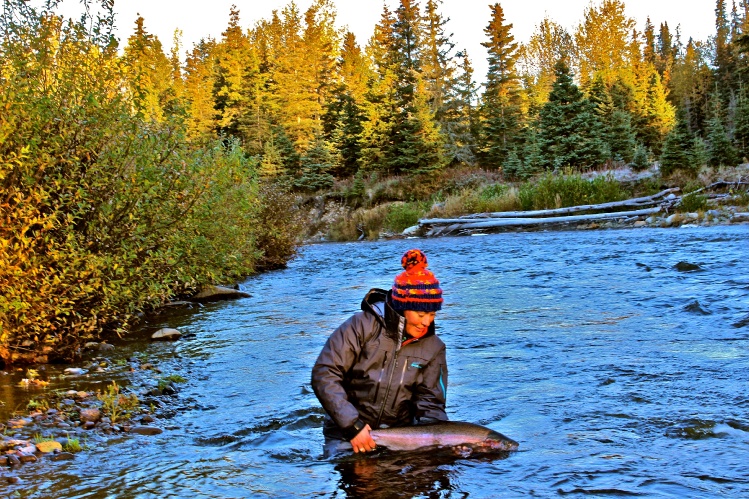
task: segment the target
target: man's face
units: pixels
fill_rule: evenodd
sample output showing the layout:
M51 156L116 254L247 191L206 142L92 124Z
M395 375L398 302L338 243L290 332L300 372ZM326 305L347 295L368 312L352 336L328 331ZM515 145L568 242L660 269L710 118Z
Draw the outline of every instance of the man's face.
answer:
M436 314L435 312L427 312L407 310L403 312L406 320L406 333L412 337L416 338L420 338L424 336L433 322Z

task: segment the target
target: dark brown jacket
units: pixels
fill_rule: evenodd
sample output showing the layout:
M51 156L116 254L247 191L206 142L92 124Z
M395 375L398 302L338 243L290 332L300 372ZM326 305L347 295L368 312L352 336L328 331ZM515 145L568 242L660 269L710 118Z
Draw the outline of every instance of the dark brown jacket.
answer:
M447 420L445 409L448 376L444 343L435 335L434 323L422 339L408 339L405 334L405 319L389 306L388 291L373 288L362 301L362 311L355 314L335 330L327 341L312 370L312 387L327 414L324 429L325 437L349 440L358 433L357 427L368 424L374 429L383 426L404 426L432 420Z

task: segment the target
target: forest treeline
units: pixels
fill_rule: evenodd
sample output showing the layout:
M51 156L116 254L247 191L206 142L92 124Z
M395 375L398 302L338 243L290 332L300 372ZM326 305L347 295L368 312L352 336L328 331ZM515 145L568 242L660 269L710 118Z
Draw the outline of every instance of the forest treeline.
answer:
M440 12L440 0L401 1L394 12L385 7L371 39L364 44L336 26L332 0L317 0L303 13L293 2L249 28L242 26L239 9L230 9L228 26L219 39L206 38L189 50L183 65L177 35L171 55L164 55L160 41L148 32L141 17L123 50L134 104L143 115L158 123L179 108L185 113L188 137L214 136L238 138L245 153L258 159L262 176L282 177L296 188L316 190L330 186L335 179L376 172L387 175L430 173L465 164L500 170L508 176L526 178L540 171L569 167L580 170L612 162L635 163L642 166L659 159L665 171L734 164L746 156L749 145L749 98L745 87L748 8L746 1L728 11L725 0L716 0L716 34L707 41L686 39L664 21L657 29L648 18L643 28L625 14L625 1L605 0L586 9L573 33L546 17L527 42L518 43L499 3L491 5L475 28L484 30L488 61L487 75L474 75L469 55L450 34L449 22Z
M371 38L364 43L337 27L332 0L317 0L304 13L293 3L248 27L243 25L237 7L230 9L226 30L216 39L207 37L185 51L177 32L169 54L140 17L130 37L120 42L114 38L114 0L85 1L81 19L65 19L57 13L58 0L45 0L39 9L22 0L4 0L0 24L0 355L4 363L75 357L83 344L110 330L123 335L140 313L208 283L228 282L262 269L282 265L293 255L300 230L292 194L320 192L347 178L355 191L365 177L439 178L464 167L479 167L508 179L531 179L538 173L585 170L607 164L629 163L642 168L659 159L662 173L734 164L749 154L749 96L743 82L747 69L747 3L728 9L724 0L716 1L716 34L707 41L685 40L664 22L656 29L649 20L641 30L626 14L623 1L605 0L584 10L579 26L571 33L547 17L525 44L516 41L500 4L492 4L475 28L484 30L488 74L475 76L469 54L455 41L437 0L401 1L393 11L385 7Z

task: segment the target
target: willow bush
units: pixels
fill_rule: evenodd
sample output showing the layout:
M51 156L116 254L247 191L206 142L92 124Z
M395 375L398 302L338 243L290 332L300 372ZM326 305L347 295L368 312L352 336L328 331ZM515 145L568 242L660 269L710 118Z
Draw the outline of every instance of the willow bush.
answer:
M263 210L274 209L259 197L254 164L231 142L188 143L178 116L157 124L140 118L122 90L125 80L111 35L112 19L111 2L104 2L105 15L66 23L52 13L53 1L36 11L21 0L7 0L1 19L0 83L0 290L0 359L5 363L75 358L83 342L99 338L104 331L125 332L140 311L159 305L173 296L191 291L206 283L222 282L252 273L265 252L256 242L272 230L257 219ZM294 235L286 231L273 239L282 246L274 261L293 255Z

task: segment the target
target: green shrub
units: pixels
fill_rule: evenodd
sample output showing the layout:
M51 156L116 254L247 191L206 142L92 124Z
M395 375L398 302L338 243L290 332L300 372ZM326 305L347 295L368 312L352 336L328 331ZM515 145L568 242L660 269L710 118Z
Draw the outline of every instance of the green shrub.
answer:
M400 233L407 228L416 225L418 221L423 215L425 211L419 205L408 203L393 203L390 207L384 221L384 227L389 230L395 233Z
M189 143L179 113L160 122L149 121L133 111L136 107L122 88L127 79L123 65L107 34L113 19L106 15L64 24L49 12L30 9L23 0L8 0L0 24L5 37L0 41L0 205L3 211L0 238L0 359L3 363L44 361L51 357L74 358L82 344L107 332L125 333L140 311L160 305L175 295L189 293L206 283L224 283L253 273L259 265L277 265L294 254L294 225L279 227L277 220L287 221L290 206L256 184L256 161L246 157L236 141Z
M703 211L707 209L707 196L700 194L685 194L682 198L678 210L684 212L692 212Z
M133 393L125 395L120 392L120 388L114 380L110 385L107 386L106 392L98 392L97 397L102 405L102 412L109 417L112 424L116 424L119 421L130 419L139 406L139 401L137 395Z
M522 185L518 194L519 200L523 210L533 210L550 209L589 204L596 204L626 199L630 194L623 189L620 183L609 176L600 176L590 181L583 178L579 175L560 175L546 174L538 179L535 183L527 183Z

